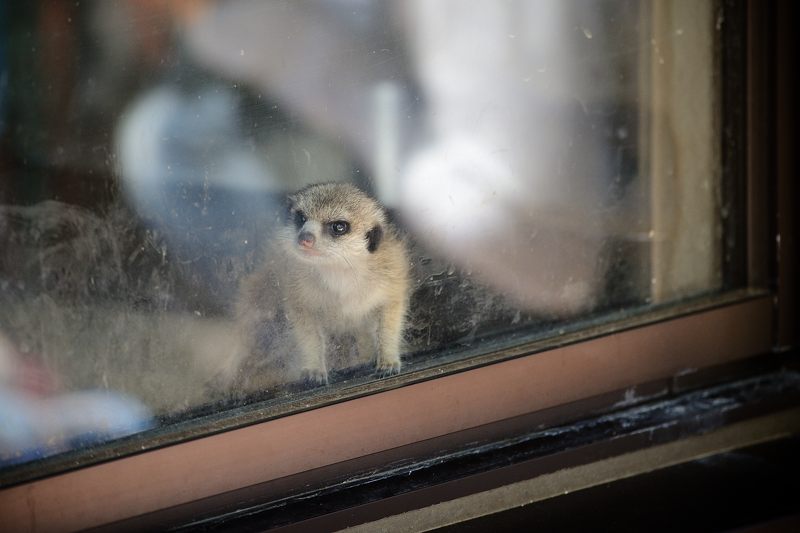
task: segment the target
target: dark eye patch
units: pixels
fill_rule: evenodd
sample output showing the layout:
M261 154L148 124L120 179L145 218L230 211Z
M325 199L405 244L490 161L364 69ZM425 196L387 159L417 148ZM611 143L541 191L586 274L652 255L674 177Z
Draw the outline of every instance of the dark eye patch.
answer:
M298 210L294 214L294 223L297 228L298 229L302 228L305 223L306 223L307 219L307 218L303 212Z
M337 237L344 235L350 231L350 225L347 221L340 220L328 223L329 230L332 236Z
M365 236L367 240L367 249L370 253L374 253L378 248L383 236L383 231L381 225L376 225L368 231Z

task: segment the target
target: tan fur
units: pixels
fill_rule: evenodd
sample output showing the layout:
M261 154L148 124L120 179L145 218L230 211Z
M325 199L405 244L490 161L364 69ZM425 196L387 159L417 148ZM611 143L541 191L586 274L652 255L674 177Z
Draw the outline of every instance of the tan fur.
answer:
M275 371L282 373L287 381L303 378L316 383L327 383L329 362L327 344L330 338L353 335L361 359L372 358L379 376L400 372L402 335L408 303L409 270L406 246L387 220L384 211L376 202L354 186L343 184L320 184L310 186L289 197L291 204L286 223L280 228L268 249L263 266L242 282L237 309L237 320L251 352L266 359ZM367 233L379 226L382 236L374 252L369 252ZM350 224L349 232L340 236L332 236L330 222L344 221ZM313 235L314 246L303 248L297 238L303 231ZM299 210L307 218L300 227L294 223Z

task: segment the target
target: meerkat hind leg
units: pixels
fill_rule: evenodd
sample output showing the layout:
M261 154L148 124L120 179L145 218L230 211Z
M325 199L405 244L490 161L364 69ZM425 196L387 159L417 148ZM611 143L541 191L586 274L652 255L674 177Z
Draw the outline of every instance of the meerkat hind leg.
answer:
M294 333L300 359L299 364L301 380L317 386L328 384L328 377L326 357L326 341L324 333L317 328L309 324L295 323L294 328Z
M401 369L401 361L400 354L403 324L405 312L404 306L398 304L394 304L385 308L381 318L378 334L378 346L376 361L376 373L379 377L383 377L398 374Z

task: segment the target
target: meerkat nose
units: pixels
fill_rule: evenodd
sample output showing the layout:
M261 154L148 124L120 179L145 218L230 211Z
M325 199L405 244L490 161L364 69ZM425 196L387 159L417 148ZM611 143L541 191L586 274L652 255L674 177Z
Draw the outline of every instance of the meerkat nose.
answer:
M313 234L309 232L305 231L299 234L298 238L298 242L302 247L306 248L310 248L314 246L315 242L315 238Z

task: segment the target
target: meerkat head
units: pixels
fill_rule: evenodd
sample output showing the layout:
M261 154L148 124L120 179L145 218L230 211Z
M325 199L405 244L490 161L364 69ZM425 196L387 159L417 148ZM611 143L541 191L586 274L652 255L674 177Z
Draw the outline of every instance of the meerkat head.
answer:
M303 261L314 262L350 264L361 259L369 257L380 249L386 226L386 216L382 206L353 185L336 183L327 183L309 186L289 196L285 223L281 236L288 250Z

